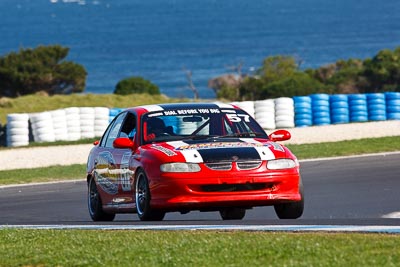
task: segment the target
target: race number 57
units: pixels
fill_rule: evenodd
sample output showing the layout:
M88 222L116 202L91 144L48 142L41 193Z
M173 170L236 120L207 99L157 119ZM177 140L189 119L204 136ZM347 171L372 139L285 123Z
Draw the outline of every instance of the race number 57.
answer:
M242 118L245 122L249 122L249 115L245 114L226 114L229 121L234 122L241 122L242 120Z

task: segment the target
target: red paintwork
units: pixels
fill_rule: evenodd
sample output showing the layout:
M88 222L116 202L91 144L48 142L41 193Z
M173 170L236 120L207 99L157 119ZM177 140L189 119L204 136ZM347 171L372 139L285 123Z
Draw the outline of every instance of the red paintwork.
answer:
M103 148L97 142L91 151L88 159L87 170L88 179L94 175L95 170L107 173L109 180L118 185L118 191L115 195L108 192L96 181L103 204L103 209L109 212L117 213L128 212L135 212L135 175L140 167L144 170L148 178L151 195L151 207L167 211L216 210L221 207L249 207L272 205L282 202L301 200L300 189L300 176L299 165L292 169L278 170L271 171L266 168L267 160L263 161L260 167L252 170L238 170L237 166L233 163L233 169L228 171L212 170L206 167L204 163L200 163L201 171L196 173L161 173L159 165L166 162L185 162L185 158L180 151L168 143L142 144L143 140L138 137L143 133L139 126L134 142L126 138L117 138L114 142L114 148ZM289 158L297 160L295 156L283 145L271 142L274 141L290 140L290 132L283 130L279 130L269 136L271 140L258 138L253 139L264 145L268 145L275 158ZM262 189L237 192L206 192L200 188L204 185L254 184L255 183L266 183L267 187ZM106 155L106 152L113 156L114 164L107 164L98 161L99 155ZM139 119L147 111L144 107L133 108ZM176 155L168 155L159 149L161 147ZM125 154L125 166L120 166ZM278 145L283 151L273 148ZM125 169L129 170L128 175Z

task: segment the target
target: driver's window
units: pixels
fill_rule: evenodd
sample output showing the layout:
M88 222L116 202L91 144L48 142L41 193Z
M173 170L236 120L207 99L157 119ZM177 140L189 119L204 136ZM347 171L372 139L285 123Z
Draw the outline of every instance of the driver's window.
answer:
M125 119L121 128L121 130L118 137L126 137L131 139L132 140L134 139L136 132L136 117L134 114L130 113L128 113Z
M110 128L109 133L106 139L105 147L107 147L112 148L114 140L117 138L123 121L126 116L127 113L125 112L121 114L115 119L115 120L113 124Z

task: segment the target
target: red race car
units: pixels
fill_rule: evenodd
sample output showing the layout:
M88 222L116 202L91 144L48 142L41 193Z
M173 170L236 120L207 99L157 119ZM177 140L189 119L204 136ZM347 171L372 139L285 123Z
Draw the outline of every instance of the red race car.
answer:
M255 120L245 112L236 106L222 103L180 103L142 106L127 109L115 117L108 127L100 141L96 141L90 153L87 164L88 206L91 218L95 221L112 221L117 213L137 213L140 220L162 220L167 212L177 212L186 213L193 210L206 211L219 211L223 220L241 219L245 216L246 210L258 206L274 206L277 216L282 219L294 219L302 216L304 205L303 189L299 169L299 162L289 149L276 142L290 139L290 133L285 130L278 130L268 136Z

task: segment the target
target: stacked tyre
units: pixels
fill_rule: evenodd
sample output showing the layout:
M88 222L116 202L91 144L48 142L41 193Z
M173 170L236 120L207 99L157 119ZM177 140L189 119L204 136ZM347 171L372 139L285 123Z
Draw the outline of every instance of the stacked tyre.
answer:
M68 136L68 140L73 141L78 140L81 138L80 119L80 111L78 107L71 107L65 109L66 119L67 128Z
M33 136L35 142L54 142L55 140L55 134L54 132L52 116L50 112L43 112L39 113L36 113L30 114L30 118Z
M7 123L6 136L7 146L10 147L26 146L29 145L29 115L27 114L8 114L7 117Z
M385 95L382 93L371 93L366 95L367 99L368 119L370 121L381 121L386 120L386 106Z
M108 126L109 122L109 109L105 107L98 107L94 108L94 110L95 115L94 118L94 133L95 137L101 137Z
M245 111L251 116L254 118L255 118L255 113L254 102L252 101L244 101L240 102L236 102L232 103L232 104L236 105Z
M400 120L400 92L387 92L386 94L385 92L386 107L386 111L387 119L390 120Z
M307 96L296 96L298 97L293 97L294 104L295 122L295 126L298 127L302 127L311 126L313 123L312 118L312 114L311 97Z
M331 95L329 99L330 103L330 110L331 122L332 124L336 124L349 123L350 118L349 117L349 111L348 96L343 94L339 94L335 95Z
M365 94L353 94L348 96L349 110L350 118L350 122L364 122L368 121L368 113L367 98Z
M295 118L294 107L294 102L292 98L284 97L279 98L275 99L275 120L276 128L291 128L295 127L295 123L294 116Z
M328 125L331 123L330 114L330 105L329 98L330 98L328 94L312 94L314 95L310 95L311 99L312 109L313 125L318 125L316 126L324 125Z
M80 119L81 137L82 138L94 138L95 136L94 131L94 127L95 115L94 108L88 107L81 107L79 110Z
M255 113L254 116L256 120L260 125L263 129L274 129L276 128L275 119L275 104L273 99L269 99L265 100L262 100L254 102L254 109Z
M57 141L64 141L68 140L68 132L66 114L65 109L60 109L51 111L50 112L52 118L54 134L56 142Z

